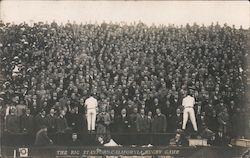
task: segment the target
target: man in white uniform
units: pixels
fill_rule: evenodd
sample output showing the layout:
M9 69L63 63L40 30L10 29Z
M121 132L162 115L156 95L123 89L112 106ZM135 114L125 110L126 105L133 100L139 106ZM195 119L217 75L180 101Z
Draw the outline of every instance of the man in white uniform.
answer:
M188 95L184 98L183 99L182 104L184 108L183 113L183 120L182 129L185 130L186 128L186 124L188 120L189 117L191 121L195 132L197 132L197 125L195 115L194 109L193 109L195 102L195 98L191 96L191 92L190 94L186 94Z
M92 96L91 96L85 100L86 113L87 122L88 126L88 131L90 131L95 130L96 114L97 107L98 103L96 99Z

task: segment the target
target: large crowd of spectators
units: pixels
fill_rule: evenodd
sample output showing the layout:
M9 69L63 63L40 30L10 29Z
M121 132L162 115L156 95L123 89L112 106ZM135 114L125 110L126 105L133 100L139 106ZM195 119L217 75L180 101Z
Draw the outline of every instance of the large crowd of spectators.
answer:
M247 45L247 30L239 29L225 25L213 24L206 26L193 25L179 26L170 25L150 26L140 23L128 25L124 23L116 24L109 23L95 24L82 24L68 23L64 25L54 22L50 24L41 23L35 23L31 26L25 23L19 25L0 22L0 46L1 72L5 80L1 94L1 116L2 126L6 133L35 133L41 126L46 125L49 133L63 133L71 130L75 133L87 132L84 103L91 93L98 101L97 126L102 125L106 128L98 128L111 131L111 135L115 133L129 132L133 134L141 132L150 133L161 133L174 132L181 127L182 119L182 112L181 103L186 91L192 88L196 101L195 108L199 131L209 129L219 137L224 135L231 138L244 136L244 114L246 110L248 77L247 58L248 54ZM148 120L147 124L139 125L140 115L145 116ZM119 119L125 112L127 116L126 119ZM125 138L121 137L121 143L127 143ZM108 117L108 121L102 119ZM165 117L160 118L159 114Z

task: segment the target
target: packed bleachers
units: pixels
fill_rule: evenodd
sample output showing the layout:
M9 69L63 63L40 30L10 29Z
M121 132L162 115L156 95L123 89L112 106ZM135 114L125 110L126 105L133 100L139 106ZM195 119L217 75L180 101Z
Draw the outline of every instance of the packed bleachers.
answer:
M98 107L115 118L108 125L111 133L120 133L119 126L117 119L124 107L129 117L130 126L128 130L132 134L137 133L135 116L143 108L146 116L152 121L146 133L158 132L162 133L175 132L182 122L181 115L181 104L185 91L192 88L196 101L196 115L199 131L203 131L205 127L215 133L217 137L235 138L244 136L244 116L246 112L248 78L247 59L248 54L247 45L247 30L234 28L226 25L222 26L218 24L207 26L192 25L180 26L168 25L150 26L140 23L134 25L105 23L100 24L76 24L68 23L64 25L55 23L47 24L40 22L30 26L26 24L11 24L0 23L0 42L1 70L6 80L3 86L4 88L1 94L1 120L6 133L16 134L29 133L33 134L43 125L49 126L49 132L60 133L59 125L65 128L70 127L74 132L79 133L86 131L86 123L84 101L93 93L98 101ZM166 116L165 131L155 131L153 120L156 113L157 108L161 109L161 113ZM59 120L61 110L65 110L66 125L64 120Z

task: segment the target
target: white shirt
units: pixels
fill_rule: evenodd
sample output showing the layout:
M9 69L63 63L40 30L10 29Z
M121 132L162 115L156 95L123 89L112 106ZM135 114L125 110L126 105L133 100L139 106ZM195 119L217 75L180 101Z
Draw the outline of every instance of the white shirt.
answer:
M92 109L96 109L97 105L98 104L96 99L95 98L91 96L90 98L89 96L89 98L85 100L85 105L87 109L88 110Z
M188 107L194 107L195 102L195 98L189 95L187 97L183 98L182 104L185 108Z

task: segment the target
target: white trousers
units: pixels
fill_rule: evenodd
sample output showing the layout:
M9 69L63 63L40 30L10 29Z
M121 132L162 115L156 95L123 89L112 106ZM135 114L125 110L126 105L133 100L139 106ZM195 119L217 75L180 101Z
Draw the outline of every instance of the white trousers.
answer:
M197 131L197 125L195 115L194 109L192 108L185 108L183 112L183 120L182 129L185 130L187 121L188 121L188 118L190 118L192 124L195 131Z
M87 112L86 119L87 117L88 130L90 131L91 130L95 130L96 116L96 109L88 109Z

